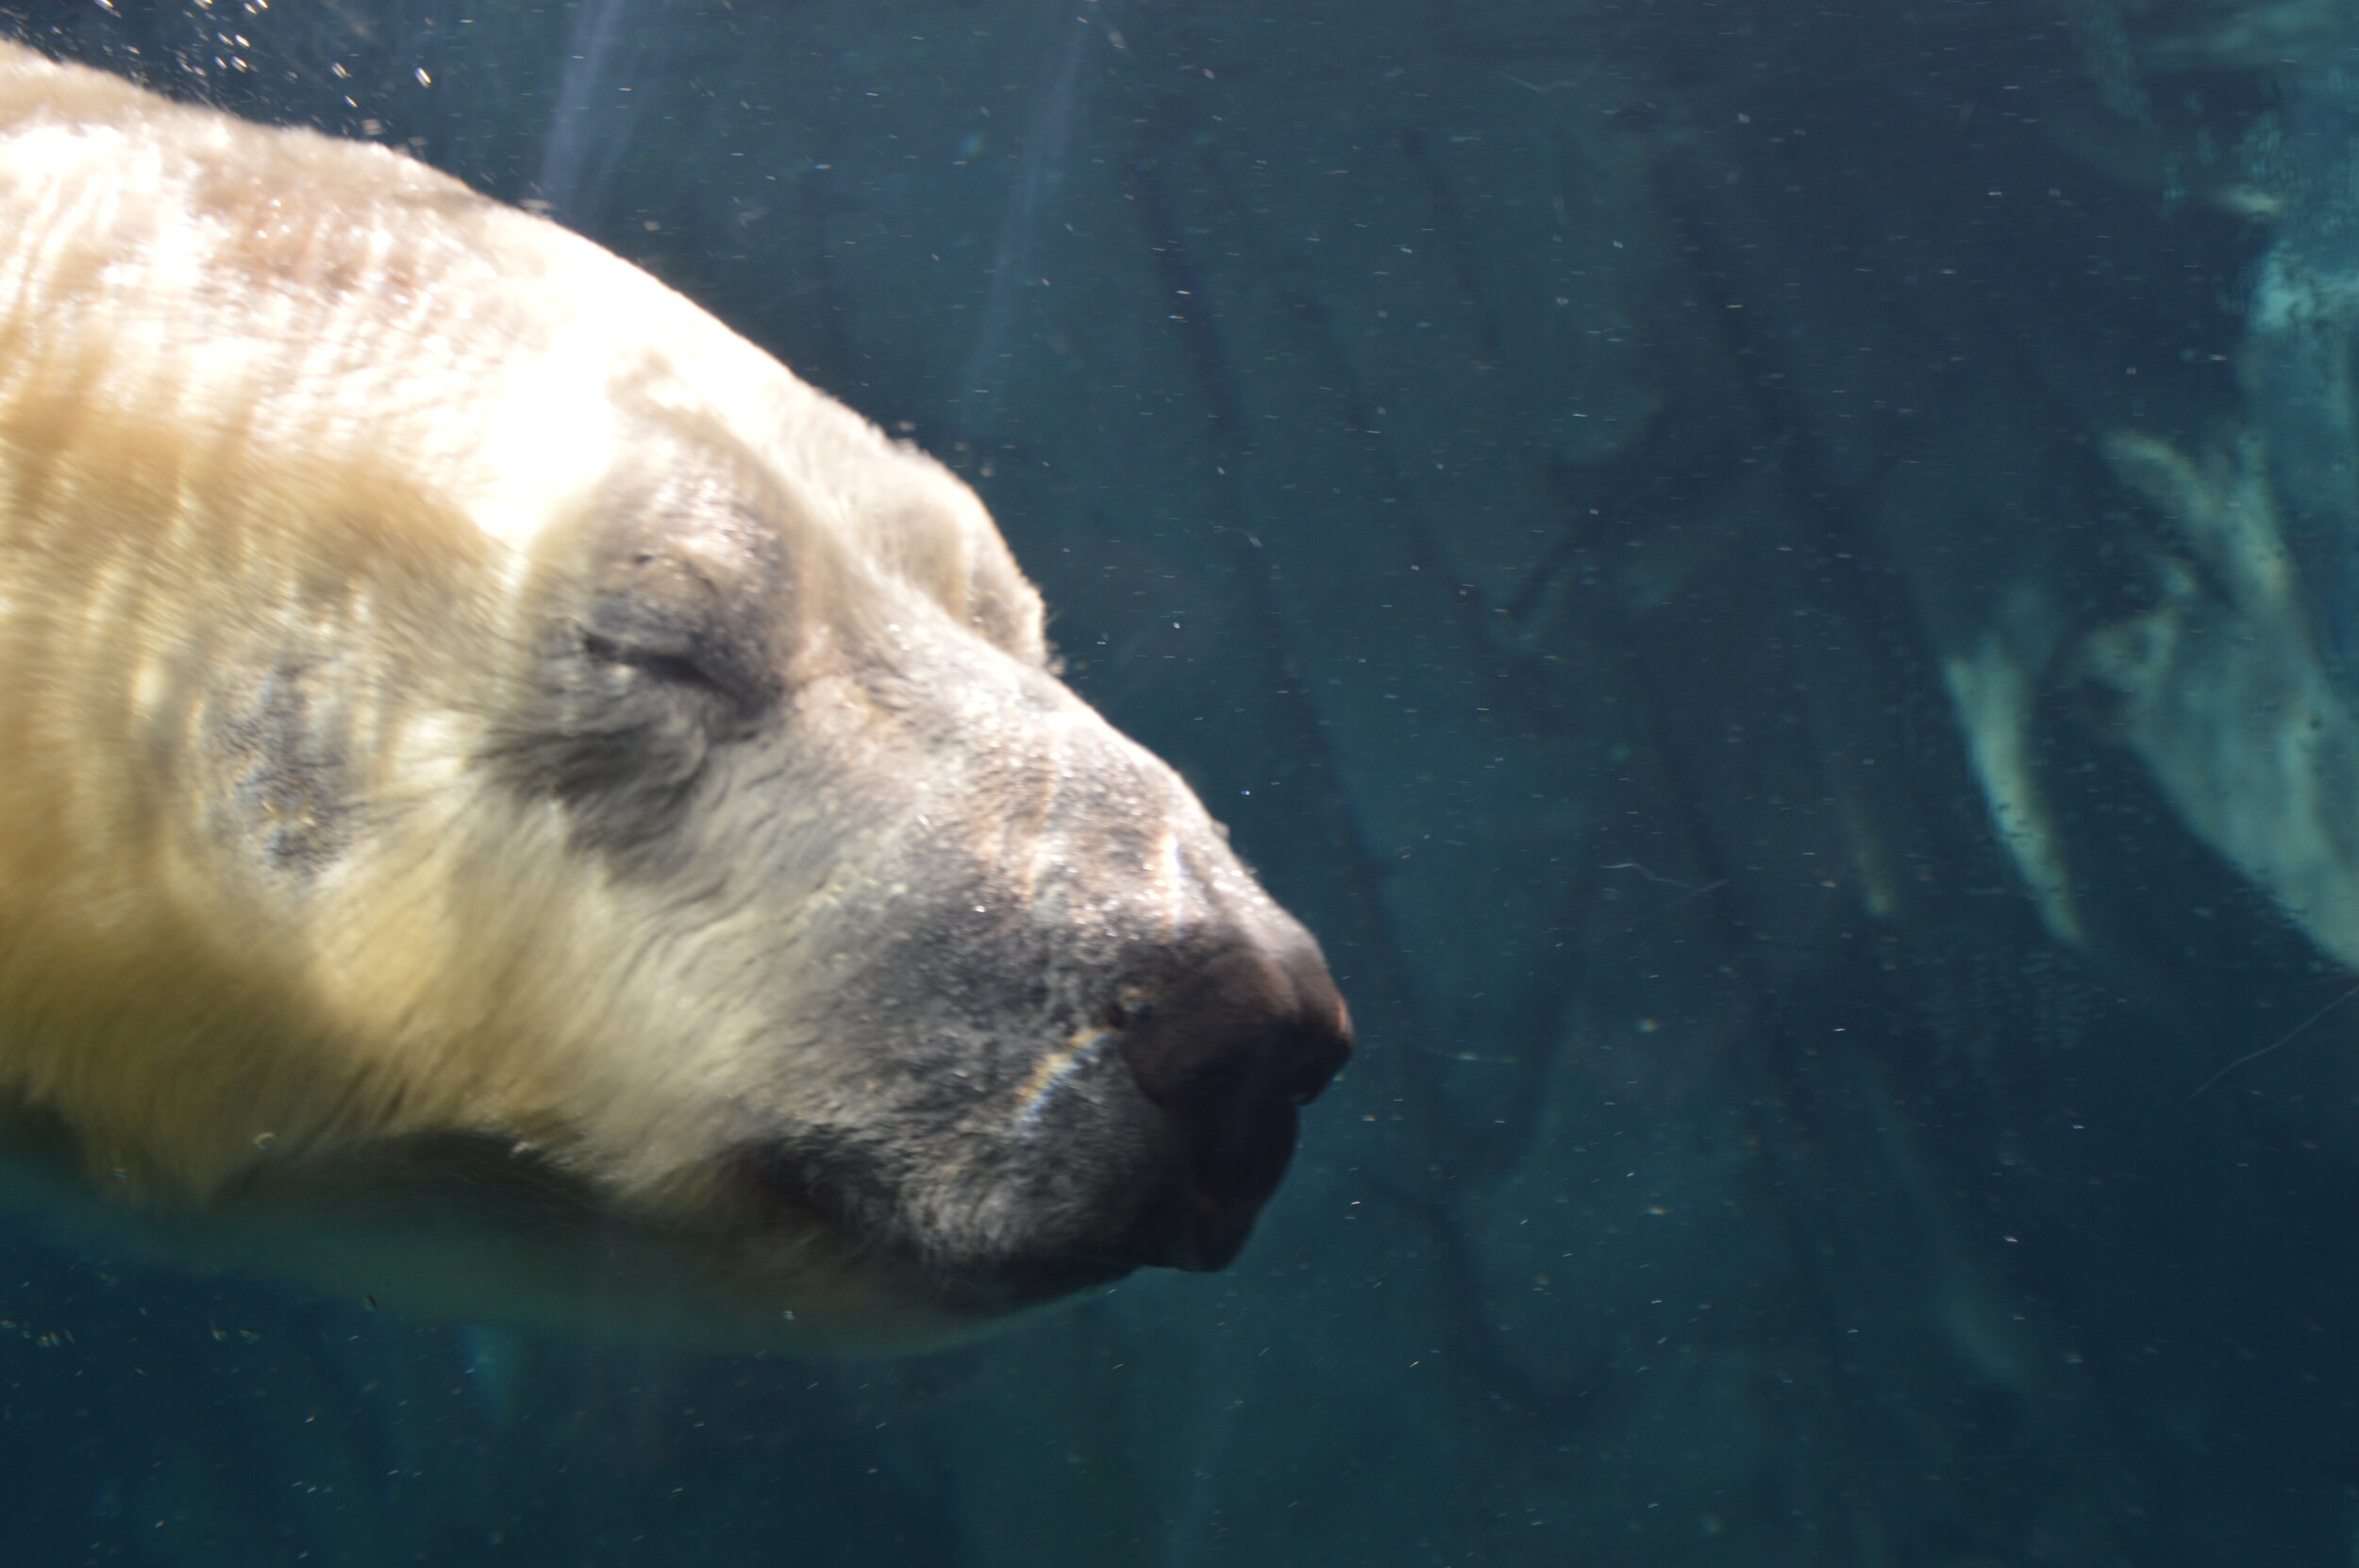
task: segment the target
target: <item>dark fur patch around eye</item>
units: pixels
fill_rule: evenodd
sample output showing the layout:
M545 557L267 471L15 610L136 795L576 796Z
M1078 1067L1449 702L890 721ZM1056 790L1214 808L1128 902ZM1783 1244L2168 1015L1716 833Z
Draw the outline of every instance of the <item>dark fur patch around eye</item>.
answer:
M604 658L593 651L594 639L579 637L558 643L539 661L544 681L530 724L513 730L500 750L513 780L530 792L554 795L571 810L581 838L624 848L661 833L673 824L717 733L730 727L726 702L710 682L672 678L638 660Z
M749 734L776 704L782 547L777 525L707 477L647 497L623 521L607 524L580 542L587 559L551 575L544 621L520 706L501 727L494 753L512 783L529 792L555 796L567 807L580 842L610 850L639 850L674 828L712 748Z

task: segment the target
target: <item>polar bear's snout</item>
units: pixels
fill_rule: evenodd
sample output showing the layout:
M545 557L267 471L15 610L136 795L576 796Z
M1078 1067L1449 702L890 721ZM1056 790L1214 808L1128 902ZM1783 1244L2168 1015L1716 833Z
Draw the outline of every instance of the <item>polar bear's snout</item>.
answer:
M1301 945L1276 955L1249 947L1233 949L1203 964L1146 1008L1120 1036L1120 1054L1139 1087L1176 1129L1182 1157L1164 1200L1145 1212L1129 1243L1138 1262L1196 1270L1218 1270L1235 1257L1257 1212L1284 1174L1296 1143L1297 1109L1318 1095L1350 1053L1350 1026L1341 998L1316 953Z
M779 1038L831 1042L823 1053L786 1049L778 1090L757 1096L761 1123L732 1157L735 1170L775 1209L760 1229L786 1237L809 1215L876 1264L915 1267L921 1292L957 1314L993 1317L1147 1267L1216 1270L1232 1260L1293 1159L1300 1108L1324 1092L1353 1048L1350 1017L1313 937L1259 890L1179 780L1064 695L1054 726L1002 732L989 747L1003 776L1064 778L1069 807L1043 814L1032 833L1009 834L988 791L903 804L913 829L843 874L845 961L824 993L802 988L780 1004ZM935 713L919 727L947 734L957 722Z
M988 1319L1151 1266L1213 1271L1232 1260L1292 1159L1298 1108L1319 1094L1350 1054L1351 1024L1314 944L1274 909L1269 935L1228 926L1194 934L1183 954L1146 949L1126 965L1012 1028L1006 993L903 950L880 955L878 993L898 1002L853 1009L877 1026L876 1059L937 1065L896 1072L889 1114L812 1115L811 1102L782 1106L779 1120L731 1158L736 1176L769 1207L756 1233L789 1237L810 1216L858 1250L871 1269L918 1271L911 1286L955 1315ZM935 1009L943 996L983 999L962 1021Z

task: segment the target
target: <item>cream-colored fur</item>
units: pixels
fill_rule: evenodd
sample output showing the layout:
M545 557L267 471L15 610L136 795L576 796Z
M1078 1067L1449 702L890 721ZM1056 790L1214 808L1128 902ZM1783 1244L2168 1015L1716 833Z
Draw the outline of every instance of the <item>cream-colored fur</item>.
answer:
M810 861L811 885L782 905L722 861L695 878L622 876L580 850L560 805L496 785L482 761L528 664L539 612L603 508L678 483L753 484L787 525L797 608L789 646L799 719L839 776L893 782L934 765L879 725L862 664L914 639L977 674L969 712L1039 711L1023 764L968 761L962 790L997 766L1041 818L1079 768L1118 774L1127 813L1155 812L1108 904L1183 928L1211 904L1266 906L1233 864L1196 847L1211 828L1168 774L1101 728L1046 675L1040 609L977 500L933 462L891 442L659 283L591 244L390 152L173 105L109 75L0 52L0 1084L28 1120L63 1129L89 1180L159 1213L203 1216L226 1194L270 1193L297 1222L237 1211L202 1221L236 1253L271 1250L470 1311L486 1291L564 1298L592 1275L671 1267L662 1218L712 1201L699 1165L731 1121L792 1097L759 1056L777 976L855 960L824 940L851 882L900 890L913 872L777 853L767 875ZM411 1237L438 1260L410 1268L401 1239L305 1224L302 1181L276 1189L270 1173L372 1142L454 1130L545 1149L650 1226L650 1240L551 1238L547 1266L495 1226L477 1238ZM778 1287L728 1311L818 1324L835 1341L939 1330L932 1309L893 1305L817 1231L748 1270ZM341 792L313 803L301 776L254 787L273 831L336 844L302 876L242 854L222 815L246 784L236 737L263 723L311 726ZM859 813L811 841L864 842ZM267 679L284 710L242 715ZM1073 876L1048 846L1026 876ZM762 995L738 1002L731 988L760 969ZM877 824L878 857L911 833Z

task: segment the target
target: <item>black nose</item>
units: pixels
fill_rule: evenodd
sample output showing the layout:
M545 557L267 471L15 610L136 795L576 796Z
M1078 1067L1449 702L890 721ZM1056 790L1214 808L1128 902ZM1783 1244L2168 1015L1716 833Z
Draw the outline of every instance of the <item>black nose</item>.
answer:
M1352 1046L1347 1011L1321 959L1307 948L1280 958L1255 948L1236 948L1207 962L1163 992L1122 1033L1122 1055L1142 1092L1170 1118L1184 1150L1184 1169L1172 1190L1142 1215L1129 1250L1140 1261L1199 1271L1223 1268L1242 1246L1256 1213L1280 1179L1295 1149L1297 1108L1315 1097L1343 1064Z

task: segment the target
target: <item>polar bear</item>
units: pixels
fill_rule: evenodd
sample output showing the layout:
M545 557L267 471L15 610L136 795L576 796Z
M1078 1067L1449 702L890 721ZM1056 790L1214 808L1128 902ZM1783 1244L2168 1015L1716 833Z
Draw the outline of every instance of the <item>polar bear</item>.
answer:
M1144 1264L1220 1267L1289 1162L1297 1120L1348 1052L1347 1015L1313 939L1261 891L1177 776L1086 709L1051 673L1038 603L975 495L652 279L588 242L384 149L243 123L12 47L0 57L0 1165L8 1190L117 1213L210 1257L266 1261L438 1313L734 1343L875 1348L934 1343Z

